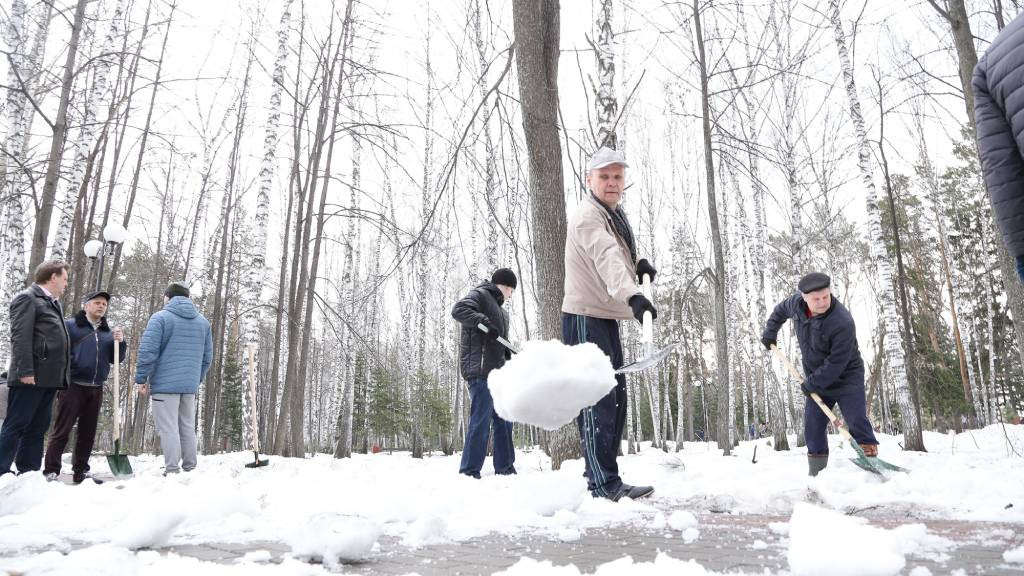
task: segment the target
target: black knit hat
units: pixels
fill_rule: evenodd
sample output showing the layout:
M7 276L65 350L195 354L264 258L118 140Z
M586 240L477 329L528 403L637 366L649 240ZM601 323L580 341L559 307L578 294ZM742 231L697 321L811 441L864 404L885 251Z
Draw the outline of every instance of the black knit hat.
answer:
M188 287L181 283L173 282L169 284L164 293L165 297L172 298L178 296L182 296L188 298L190 297L190 292Z
M496 285L500 284L508 286L514 289L517 287L517 278L514 272L508 268L500 268L493 273L490 281Z
M829 287L831 281L829 276L820 272L811 272L801 278L798 284L798 288L801 293L806 294Z

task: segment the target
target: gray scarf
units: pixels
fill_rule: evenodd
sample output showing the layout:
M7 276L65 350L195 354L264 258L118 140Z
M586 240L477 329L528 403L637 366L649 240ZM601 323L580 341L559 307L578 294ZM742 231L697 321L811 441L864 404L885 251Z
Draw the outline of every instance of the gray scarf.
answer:
M634 237L628 220L621 206L616 206L615 210L609 208L592 193L593 197L609 214L616 230L621 238L625 241L629 249L632 262L636 263L636 250Z

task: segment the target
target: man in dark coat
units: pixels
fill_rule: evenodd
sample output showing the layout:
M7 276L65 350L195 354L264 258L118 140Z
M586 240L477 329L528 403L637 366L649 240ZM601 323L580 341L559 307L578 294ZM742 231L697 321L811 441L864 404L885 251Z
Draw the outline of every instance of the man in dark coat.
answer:
M127 350L121 327L110 328L105 317L110 297L106 291L95 291L84 296L82 309L73 318L65 321L71 342L70 386L58 394L58 406L55 426L46 449L43 474L49 480L57 480L61 469L61 457L72 429L77 424L77 432L72 458L73 483L79 484L88 477L89 467L88 460L92 450L103 396L103 386L114 361L114 345L119 345L120 361L124 362Z
M515 474L514 462L515 458L511 423L500 418L494 410L492 397L488 387L487 377L492 370L502 367L512 353L496 340L499 336L507 338L509 333L509 316L502 308L503 303L510 298L517 285L517 279L513 271L503 267L492 274L491 281L482 283L457 302L452 311L452 317L462 325L460 337L460 373L467 380L471 402L470 417L459 472L478 479L486 454L489 434L492 423L494 428L493 449L493 461L495 473L500 475Z
M1007 249L1015 259L1018 276L1024 281L1024 157L1021 152L1024 148L1024 92L1020 89L1024 83L1024 18L1018 16L998 34L976 66L972 80L978 148L983 175L997 222L1000 226Z
M768 349L776 345L778 331L787 320L791 320L800 347L805 378L801 386L805 396L805 435L808 453L809 475L815 476L827 466L829 450L826 433L829 420L809 395L816 392L830 409L838 403L852 435L862 448L866 456L877 456L877 442L866 413L864 381L864 365L859 351L854 321L848 310L830 293L830 277L820 272L811 272L799 281L797 293L779 303L769 317L762 335L762 343Z
M34 284L14 296L10 304L11 356L7 381L9 392L7 417L0 432L0 475L11 472L10 465L15 463L19 473L39 470L42 462L44 434L50 425L53 401L57 391L67 388L69 381L69 338L59 300L67 287L69 266L61 261L45 261L34 270Z

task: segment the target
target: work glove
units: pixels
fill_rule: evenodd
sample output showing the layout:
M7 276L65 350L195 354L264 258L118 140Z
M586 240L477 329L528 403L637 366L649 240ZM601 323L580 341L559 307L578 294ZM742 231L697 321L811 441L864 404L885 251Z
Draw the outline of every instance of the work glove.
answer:
M645 311L650 311L653 319L657 319L657 310L653 304L644 296L641 294L635 294L627 301L632 310L635 318L642 323L643 319L643 315Z
M777 342L775 339L767 337L762 337L761 341L765 348L765 349L770 351L773 346L777 346Z
M485 338L492 340L496 340L500 335L499 331L490 321L485 319L480 321L479 324L481 324L488 330L484 331L481 331Z
M512 358L512 351L506 348L504 352L504 357L506 361L510 361Z
M810 398L812 392L816 392L807 385L806 381L801 381L800 385L802 393L805 397Z
M651 282L653 282L656 275L657 271L649 262L647 259L641 259L636 265L636 273L638 278L638 282L642 283L644 274L649 276Z

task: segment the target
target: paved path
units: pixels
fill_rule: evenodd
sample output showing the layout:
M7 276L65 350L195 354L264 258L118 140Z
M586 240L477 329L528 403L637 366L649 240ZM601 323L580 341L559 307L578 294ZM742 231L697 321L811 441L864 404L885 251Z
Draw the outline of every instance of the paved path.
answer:
M661 531L628 526L587 530L578 541L567 542L532 536L490 536L462 542L411 549L402 545L397 539L384 537L379 541L380 549L363 562L344 566L343 573L370 576L416 573L426 576L491 574L509 567L524 557L550 561L555 565L575 564L582 572L592 572L598 565L627 556L638 562L651 562L659 551L681 560L694 559L709 570L760 574L767 568L773 573L788 569L786 558L788 538L770 531L770 522L788 522L788 517L748 515L705 514L699 516L700 537L691 543L684 542L679 533L668 529ZM890 516L868 518L872 525L891 528L910 522L925 523L930 533L952 540L957 545L941 562L921 556L908 555L904 575L920 565L935 575L951 574L958 570L967 575L1019 575L1024 573L1024 566L1003 563L1003 551L1024 544L1024 532L1019 525L976 522L919 520ZM277 543L267 543L263 546L222 544L172 547L166 550L208 561L229 563L255 550L268 550L277 562L289 549Z

